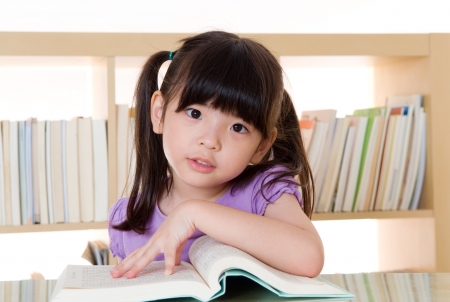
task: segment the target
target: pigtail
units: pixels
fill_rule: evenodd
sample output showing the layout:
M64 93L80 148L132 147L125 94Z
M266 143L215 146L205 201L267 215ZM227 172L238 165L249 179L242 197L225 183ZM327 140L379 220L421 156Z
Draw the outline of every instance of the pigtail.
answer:
M136 168L132 188L127 207L126 220L119 224L114 226L115 229L125 231L132 230L140 234L144 233L146 229L146 224L153 213L156 205L158 196L163 188L169 185L167 181L168 162L164 154L162 140L162 135L154 133L150 115L151 102L151 98L154 92L158 90L157 83L158 69L168 59L169 51L161 51L150 57L143 67L138 81L136 86L134 98L135 105L135 129L134 140L136 156Z
M277 175L278 176L266 185L268 185L286 176L293 176L299 182L303 203L303 209L306 215L311 219L315 195L313 178L311 169L307 158L307 154L304 147L301 136L298 119L296 112L289 94L284 89L282 100L280 116L277 122L277 137L272 147L272 160L268 161L274 164L280 164L288 168L290 171Z

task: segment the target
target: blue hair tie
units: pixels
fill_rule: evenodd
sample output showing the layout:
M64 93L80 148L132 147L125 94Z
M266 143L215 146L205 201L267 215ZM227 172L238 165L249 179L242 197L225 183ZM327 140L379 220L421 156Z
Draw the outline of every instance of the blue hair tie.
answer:
M168 60L172 60L173 58L173 53L172 50L169 54L169 56Z

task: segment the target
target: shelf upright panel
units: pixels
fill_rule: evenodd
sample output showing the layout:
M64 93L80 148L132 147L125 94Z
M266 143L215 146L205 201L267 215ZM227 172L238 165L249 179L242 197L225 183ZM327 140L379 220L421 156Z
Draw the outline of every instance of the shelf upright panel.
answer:
M108 203L110 208L117 199L117 110L115 100L115 57L107 57L107 88L108 110L108 122L107 126L108 140L108 175L109 179L108 184Z
M450 187L449 183L450 175L450 139L448 131L450 127L450 87L449 83L450 77L450 34L431 34L431 86L432 92L431 113L429 117L431 129L431 146L427 152L432 175L435 219L436 255L436 264L438 272L446 272L450 271L450 221L449 217L450 211Z

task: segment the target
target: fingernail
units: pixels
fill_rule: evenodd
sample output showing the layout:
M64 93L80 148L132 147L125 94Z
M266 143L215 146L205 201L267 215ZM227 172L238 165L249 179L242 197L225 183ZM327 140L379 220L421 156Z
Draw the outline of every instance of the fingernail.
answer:
M171 271L167 269L166 269L164 273L166 275L171 275Z

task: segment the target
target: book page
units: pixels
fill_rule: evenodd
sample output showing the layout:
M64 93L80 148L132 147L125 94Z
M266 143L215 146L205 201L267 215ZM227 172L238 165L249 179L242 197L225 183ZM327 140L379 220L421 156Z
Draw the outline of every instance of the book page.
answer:
M241 269L264 281L273 287L283 292L295 294L332 293L341 293L341 291L335 289L316 279L293 275L283 272L271 267L248 254L238 249L219 242L213 238L208 236L202 236L194 242L190 249L189 254L191 262L212 290L216 289L218 285L218 281L223 272L233 269Z
M204 282L189 263L183 263L179 266L175 266L175 272L171 275L164 275L165 265L163 261L161 262L153 262L141 271L136 278L128 279L124 276L120 278L113 278L110 273L110 270L115 266L103 265L99 266L73 265L68 266L63 288L102 288L123 287L137 285L176 281L197 281L203 283Z

